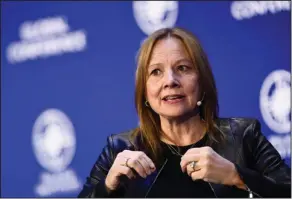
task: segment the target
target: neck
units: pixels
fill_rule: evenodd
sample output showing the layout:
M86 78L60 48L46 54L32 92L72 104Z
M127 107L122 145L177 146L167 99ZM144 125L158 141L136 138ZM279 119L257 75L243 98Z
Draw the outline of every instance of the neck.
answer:
M183 119L172 119L161 117L160 118L162 131L161 136L161 140L165 142L165 143L172 144L179 146L183 146L192 144L200 140L205 134L206 129L205 126L204 122L201 120L199 114Z

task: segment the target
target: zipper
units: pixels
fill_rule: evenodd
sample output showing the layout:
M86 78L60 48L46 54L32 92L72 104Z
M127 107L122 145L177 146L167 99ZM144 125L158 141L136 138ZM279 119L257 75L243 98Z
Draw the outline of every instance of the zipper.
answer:
M264 198L262 196L257 193L253 191L245 184L244 185L247 190L249 194L248 196L249 198L253 198L254 195L259 196L257 197ZM237 171L237 172L241 179L244 179L240 173L240 172Z
M209 181L208 183L211 189L214 194L215 198L218 198L216 193L213 187Z
M259 196L257 197L264 198L262 196L257 193L253 191L245 184L244 185L247 190L249 194L248 196L249 198L253 198L254 195ZM238 174L242 180L244 179L242 175L241 176L240 172L237 171ZM237 169L236 166L235 168Z
M247 189L249 193L249 198L253 198L253 193L252 192L246 184L245 186Z
M261 198L264 198L262 196L255 192L253 192L245 183L245 186L246 188L249 193L249 198L253 198L253 195L255 195Z
M244 183L245 188L246 188L248 193L249 193L248 197L251 198L253 198L254 195L259 196L257 197L264 198L262 196L257 193L253 191L245 184ZM239 172L237 170L237 172L241 179L243 179L243 178Z
M155 178L153 182L147 191L146 196L145 194L145 199L147 197L152 188L160 174L163 169L168 161L168 159L166 159L161 168L158 172L158 173Z

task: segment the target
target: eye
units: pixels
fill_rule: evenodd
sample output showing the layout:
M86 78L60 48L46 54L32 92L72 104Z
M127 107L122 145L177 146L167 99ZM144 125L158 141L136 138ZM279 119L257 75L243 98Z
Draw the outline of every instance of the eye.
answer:
M153 75L157 76L158 75L162 72L161 71L160 69L155 69L153 70L152 70L150 74Z
M180 71L186 71L190 68L188 66L184 65L180 65L176 68Z

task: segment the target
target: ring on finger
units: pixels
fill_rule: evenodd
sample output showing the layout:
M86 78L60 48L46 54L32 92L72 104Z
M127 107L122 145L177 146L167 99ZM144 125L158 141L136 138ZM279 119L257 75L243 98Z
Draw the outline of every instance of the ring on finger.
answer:
M125 163L121 164L123 166L129 167L128 162L130 158L126 158Z
M131 159L129 158L128 157L125 163L126 166L129 167L131 166L128 165L128 161Z
M193 170L194 171L195 171L196 161L192 161L190 164L190 166Z

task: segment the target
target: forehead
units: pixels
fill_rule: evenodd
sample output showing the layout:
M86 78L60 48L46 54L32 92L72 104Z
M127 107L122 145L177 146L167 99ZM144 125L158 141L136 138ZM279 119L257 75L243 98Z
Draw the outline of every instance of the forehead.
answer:
M153 48L151 56L150 61L154 59L166 58L170 56L178 57L177 56L184 58L188 58L189 57L185 47L181 40L180 40L177 38L172 37L168 37L157 41L157 42Z

